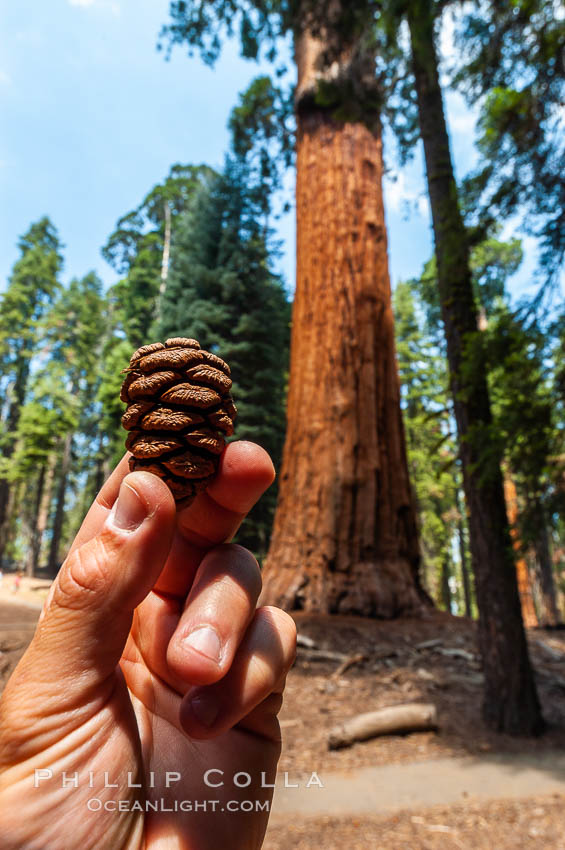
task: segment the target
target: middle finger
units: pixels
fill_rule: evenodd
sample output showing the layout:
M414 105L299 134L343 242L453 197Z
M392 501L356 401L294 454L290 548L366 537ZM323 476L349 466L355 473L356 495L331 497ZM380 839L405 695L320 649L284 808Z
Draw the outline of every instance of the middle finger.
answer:
M134 624L135 641L148 667L180 694L184 694L191 685L205 685L220 680L229 669L238 647L253 616L261 588L260 570L254 557L248 551L237 545L224 545L209 551L199 565L189 594L183 608L178 599L151 593L137 609Z

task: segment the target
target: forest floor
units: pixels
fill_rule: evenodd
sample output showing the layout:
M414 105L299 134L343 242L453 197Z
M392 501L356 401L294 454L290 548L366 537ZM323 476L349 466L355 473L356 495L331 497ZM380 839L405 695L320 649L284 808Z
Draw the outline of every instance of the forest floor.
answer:
M288 681L281 717L283 747L278 776L301 786L297 793L278 788L264 850L332 848L405 850L538 848L565 850L565 631L530 630L528 638L548 730L539 740L517 739L488 732L481 719L482 678L476 643L476 623L436 611L423 618L385 622L349 617L296 616L301 645ZM379 738L336 751L328 750L328 733L333 726L359 713L411 701L435 703L439 719L439 731ZM30 639L39 612L36 601L18 598L6 587L0 595L0 675L4 682ZM325 794L333 788L326 804L307 811L306 794ZM304 787L314 771L325 789ZM300 804L294 813L287 794L300 793ZM353 787L355 781L361 791L340 794L339 788ZM378 803L372 812L367 802L372 793ZM449 792L441 798L441 781ZM32 592L43 598L45 590Z

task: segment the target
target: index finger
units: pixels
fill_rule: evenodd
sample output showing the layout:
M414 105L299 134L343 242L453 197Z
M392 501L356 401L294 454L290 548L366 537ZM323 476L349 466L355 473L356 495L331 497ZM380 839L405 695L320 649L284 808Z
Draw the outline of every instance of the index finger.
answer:
M236 441L228 444L221 458L217 475L204 492L199 494L192 504L185 508L181 506L177 514L177 525L180 537L199 551L200 556L211 547L232 538L245 516L262 494L272 483L275 477L274 467L268 453L256 444L246 441ZM94 537L101 529L117 498L122 480L128 474L130 453L126 453L99 492L84 520L71 548L70 552Z
M168 559L154 587L157 593L183 600L190 588L197 568L207 551L232 539L246 515L263 493L273 482L275 475L273 464L267 452L257 445L246 441L229 443L221 457L217 475L205 491L199 494L192 504L179 510L177 516L177 530Z

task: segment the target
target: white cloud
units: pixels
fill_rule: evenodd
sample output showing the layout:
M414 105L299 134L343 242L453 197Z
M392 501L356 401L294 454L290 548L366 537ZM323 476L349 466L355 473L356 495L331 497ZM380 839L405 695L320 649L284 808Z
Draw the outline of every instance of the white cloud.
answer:
M68 3L72 6L86 8L97 6L97 8L104 9L110 12L113 16L118 17L121 13L120 3L115 0L68 0Z
M423 193L411 187L407 181L405 173L401 171L386 177L384 181L384 191L386 207L396 213L403 214L408 213L410 208L417 210L420 215L426 218L429 217L429 202L427 196Z

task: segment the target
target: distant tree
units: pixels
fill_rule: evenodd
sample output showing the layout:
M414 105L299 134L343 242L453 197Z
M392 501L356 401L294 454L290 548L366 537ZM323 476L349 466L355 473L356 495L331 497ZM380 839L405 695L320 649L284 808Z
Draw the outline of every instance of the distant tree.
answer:
M526 642L503 488L501 447L492 420L484 343L477 321L479 308L473 288L468 236L462 216L451 156L439 71L439 63L436 45L436 26L445 3L422 0L391 0L386 7L392 34L404 19L408 28L411 72L413 77L419 129L423 143L434 236L438 284L464 484L469 520L470 541L479 613L479 638L485 675L483 714L488 724L497 730L517 734L537 734L544 726Z
M48 218L44 217L32 225L19 241L20 258L15 263L7 288L0 301L0 387L6 399L2 416L2 434L0 438L0 454L5 461L9 461L15 449L20 415L26 396L30 375L32 358L36 351L38 324L55 297L60 287L58 276L62 268L61 246L56 230ZM8 536L10 521L10 483L5 474L0 476L0 564L2 559Z
M262 213L266 207L261 193L256 192L245 162L234 157L227 159L225 170L201 190L191 209L178 222L172 246L170 274L162 299L160 338L179 335L197 338L202 346L218 353L229 362L234 383L232 392L238 408L237 437L257 441L268 450L277 464L280 459L284 434L284 405L290 312L283 285L270 269L269 246L262 223ZM268 543L275 501L274 493L267 493L252 512L238 539L260 556L264 556Z
M102 250L102 255L118 272L127 275L115 291L120 303L123 329L132 349L147 343L159 316L159 297L165 287L168 273L170 246L174 224L179 216L188 209L196 190L213 176L213 170L207 166L176 165L172 166L166 179L152 188L137 208L119 219L115 231L111 234Z
M33 576L38 568L41 549L47 527L57 458L62 434L77 429L80 415L77 397L71 394L66 384L66 373L59 363L36 374L30 381L28 399L21 408L16 435L14 452L11 457L0 461L0 474L5 475L10 484L22 487L26 495L20 502L20 514L23 520L24 534L25 569L28 575Z
M398 282L394 292L394 300L397 353L407 440L409 469L416 496L423 558L422 572L427 588L447 610L451 610L452 595L449 580L452 569L452 548L460 519L457 501L457 490L461 485L458 467L458 455L453 432L454 426L450 403L447 364L435 338L437 331L431 333L426 331L422 306L418 296L418 281ZM462 587L465 610L471 613L471 602L468 576L462 575ZM466 570L466 559L462 560L462 569Z
M80 279L73 279L54 304L45 322L45 340L49 353L49 362L46 369L53 368L63 371L66 389L71 396L78 399L80 414L77 428L85 430L89 427L88 418L98 381L98 366L100 354L100 342L103 336L104 328L102 285L100 280L94 272ZM71 427L66 431L60 430L62 443L57 472L55 495L55 506L48 562L49 569L54 573L60 561L60 547L63 528L68 481L73 457L73 441L75 437L75 429Z
M560 620L558 609L550 545L551 517L555 508L555 487L557 478L554 458L563 446L562 436L556 427L545 336L535 325L521 321L502 305L493 317L488 329L489 374L495 422L512 477L521 501L517 511L519 538L524 552L531 546L535 552L540 584L542 606L541 621L549 625L556 625Z

